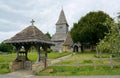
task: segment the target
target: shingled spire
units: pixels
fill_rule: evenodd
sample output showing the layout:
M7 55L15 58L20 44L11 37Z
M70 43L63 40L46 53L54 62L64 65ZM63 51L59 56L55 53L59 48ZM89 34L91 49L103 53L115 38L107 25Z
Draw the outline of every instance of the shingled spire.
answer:
M56 24L57 25L62 24L66 24L68 27L68 24L64 13L63 9L62 9L58 20Z

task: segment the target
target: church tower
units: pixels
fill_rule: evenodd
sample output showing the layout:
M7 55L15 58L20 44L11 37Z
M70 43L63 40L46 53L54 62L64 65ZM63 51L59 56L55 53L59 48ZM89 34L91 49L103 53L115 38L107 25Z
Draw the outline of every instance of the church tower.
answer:
M63 9L62 9L60 14L59 17L59 18L56 24L56 33L65 33L65 35L68 31L68 28L69 26L66 19Z
M53 51L62 51L63 49L63 44L66 39L67 34L68 32L68 28L69 26L66 19L63 9L62 9L59 16L58 20L56 24L56 33L53 35L51 40L55 42L56 45L52 47L51 47Z

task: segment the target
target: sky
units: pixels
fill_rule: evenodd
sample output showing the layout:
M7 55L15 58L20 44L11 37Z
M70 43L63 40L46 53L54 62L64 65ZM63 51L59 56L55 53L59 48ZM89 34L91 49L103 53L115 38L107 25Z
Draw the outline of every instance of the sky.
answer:
M117 17L117 13L120 12L120 0L0 0L0 42L2 42L2 41L10 38L22 30L31 25L30 21L33 19L35 20L35 21L34 25L38 28L44 33L49 32L52 36L55 32L56 27L55 25L58 19L61 10L63 7L64 12L66 16L67 21L69 25L69 30L73 27L73 23L79 22L78 21L79 19L84 16L88 13L94 11L99 11L99 10L103 11L108 14L113 18L115 18Z

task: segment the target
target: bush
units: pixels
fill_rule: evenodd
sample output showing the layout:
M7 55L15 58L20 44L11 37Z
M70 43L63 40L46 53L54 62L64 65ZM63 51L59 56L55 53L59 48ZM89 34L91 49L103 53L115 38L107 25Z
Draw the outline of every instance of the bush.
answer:
M8 64L1 64L0 67L0 74L3 74L11 72L9 71L9 67Z
M11 45L9 45L2 43L0 45L0 51L5 52L13 52L13 48L15 48Z
M48 53L52 52L52 50L53 49L49 48L47 50Z
M0 67L0 69L7 68L8 69L9 68L8 64L1 64Z

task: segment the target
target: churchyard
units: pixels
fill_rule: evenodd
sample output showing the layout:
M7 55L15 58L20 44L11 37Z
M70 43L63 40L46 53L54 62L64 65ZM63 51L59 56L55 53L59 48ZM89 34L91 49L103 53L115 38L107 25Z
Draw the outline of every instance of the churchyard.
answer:
M10 62L14 61L15 57L16 57L16 53L11 53L13 54L0 54L0 74L10 73L9 66ZM48 53L48 58L50 59L54 59L67 55L71 53L63 52L65 53L52 52L50 53ZM28 58L33 62L36 62L37 56L37 52L31 52L28 54Z
M96 53L94 52L77 53L76 54L74 53L75 54L68 52L64 52L60 53L56 52L52 52L48 53L48 58L49 60L53 60L64 56L72 54L71 55L71 56L65 59L59 59L60 61L47 67L45 70L35 73L36 75L41 76L47 75L54 76L71 76L88 75L119 75L120 73L120 58L115 59L115 57L112 58L112 61L110 59L110 54L106 53L103 53L101 58L96 57ZM16 55L17 54L14 53L10 54L0 54L0 67L1 71L0 69L0 74L10 73L9 67L9 63L15 59ZM35 52L32 52L28 53L28 58L34 62L36 62L37 57L37 53ZM112 66L111 65L112 62Z
M3 43L13 45L9 48L3 48L5 47L5 46L0 49L5 51L2 52L10 52L5 50L10 48L12 53L15 48L15 52L11 54L0 54L0 74L3 74L13 72L20 70L24 70L31 71L36 75L41 76L48 76L46 75L55 76L70 76L91 75L120 75L120 23L118 19L118 24L116 24L112 18L108 15L102 11L94 12L90 12L83 17L77 22L79 23L75 23L73 27L69 32L68 28L69 26L66 19L63 9L62 9L58 20L56 24L56 30L55 34L51 37L45 34L34 25L34 21L32 18L31 25L27 27L26 28L9 39L4 40ZM29 52L31 48L31 46L33 46L35 50L34 52ZM58 51L56 52L48 52L48 50L54 51ZM120 14L118 18L120 19Z
M77 53L79 54L74 54L70 57L66 59L60 61L60 62L53 65L42 71L37 73L37 75L41 76L41 75L45 76L43 75L56 76L73 76L88 75L120 75L120 58L112 58L112 59L111 61L110 54L106 53L103 54L102 58L100 58L96 57L95 53Z

